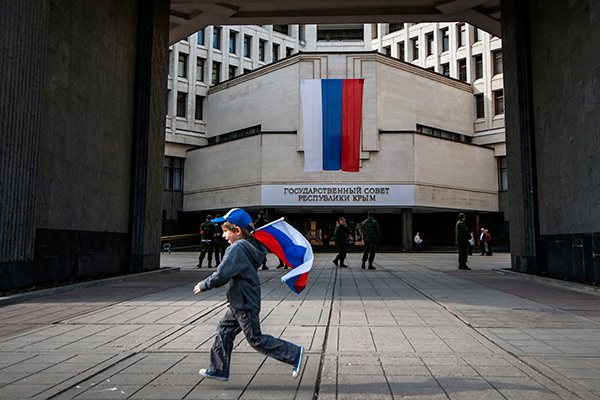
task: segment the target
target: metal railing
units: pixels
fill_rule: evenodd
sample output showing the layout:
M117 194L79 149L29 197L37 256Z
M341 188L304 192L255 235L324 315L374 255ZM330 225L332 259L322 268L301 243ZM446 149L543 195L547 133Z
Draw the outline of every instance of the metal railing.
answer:
M189 234L183 235L165 236L161 237L161 247L164 251L168 251L165 249L171 249L169 250L196 247L200 246L201 242L201 234L199 233L197 234Z

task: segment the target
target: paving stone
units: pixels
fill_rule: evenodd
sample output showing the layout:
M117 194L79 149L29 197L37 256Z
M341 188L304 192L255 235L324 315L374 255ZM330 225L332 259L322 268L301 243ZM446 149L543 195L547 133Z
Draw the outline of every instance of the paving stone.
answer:
M0 308L20 328L0 336L0 398L13 399L26 397L68 399L134 398L223 399L312 399L316 388L320 399L541 399L600 398L600 377L594 375L600 367L600 323L575 312L585 302L567 289L554 289L545 298L540 284L494 274L490 268L510 265L510 255L498 254L492 259L474 259L472 273L456 273L455 255L423 254L377 254L377 271L360 270L360 254L349 254L350 270L334 269L329 255L317 254L307 289L299 295L293 293L278 279L286 272L273 269L261 274L263 299L262 315L264 332L305 346L305 365L298 380L291 377L291 367L254 351L240 334L235 341L229 382L220 382L200 377L198 370L208 365L215 328L225 309L223 288L194 296L190 291L199 278L194 267L198 254L177 255L182 260L189 260L189 269L162 278L166 281L145 278L134 283L109 284L102 292L96 287ZM32 329L27 322L45 315L42 324ZM78 309L76 315L69 312L69 304ZM536 288L531 294L526 290L529 286Z

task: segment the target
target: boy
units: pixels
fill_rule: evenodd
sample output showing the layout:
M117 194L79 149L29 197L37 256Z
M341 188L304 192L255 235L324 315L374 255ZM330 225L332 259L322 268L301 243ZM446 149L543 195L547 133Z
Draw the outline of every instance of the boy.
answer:
M242 209L234 208L222 217L210 222L222 222L223 235L231 245L226 250L217 271L194 287L195 294L227 284L226 294L229 302L229 307L217 327L215 340L211 349L210 367L198 371L203 377L227 381L229 377L231 355L235 338L239 332L243 332L249 344L256 350L266 355L293 366L292 377L298 378L304 352L302 347L272 336L263 334L260 327L260 309L261 295L260 282L257 271L267 253L263 245L252 236L253 225L251 217Z

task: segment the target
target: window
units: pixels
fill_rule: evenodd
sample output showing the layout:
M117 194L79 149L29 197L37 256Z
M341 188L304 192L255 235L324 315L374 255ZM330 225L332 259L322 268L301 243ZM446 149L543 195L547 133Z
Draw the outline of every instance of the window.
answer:
M253 70L244 68L243 71L244 75L245 74L252 72L252 71Z
M434 37L433 33L427 33L426 36L426 56L434 55L433 54L433 49Z
M449 33L448 28L443 28L445 29L441 29L442 37L442 52L448 51L449 49Z
M196 81L200 82L204 82L205 63L205 59L197 57L196 70Z
M294 49L290 47L286 47L286 57L288 57L292 55L294 50Z
M460 59L462 60L458 60L458 76L459 80L463 82L467 82L467 74L466 59Z
M285 34L285 35L289 35L289 29L288 25L273 25L273 31L279 32Z
M443 130L438 128L417 124L416 129L417 132L427 135L447 139L458 142L471 143L472 141L471 137L461 134Z
M251 57L252 37L250 36L244 35L244 57L248 57L249 58Z
M419 43L418 38L412 38L414 39L410 39L412 52L412 59L413 61L418 59L419 57Z
M221 47L221 41L220 37L221 33L221 28L217 27L213 27L213 48L216 49L220 49Z
M475 79L479 79L483 78L483 64L482 55L476 55L475 57L474 55L475 69Z
M404 56L405 51L405 47L404 42L399 42L398 45L398 59L401 61L405 61L405 54Z
M317 29L317 41L354 41L363 40L363 27L355 29Z
M507 160L507 156L497 157L498 167L499 187L499 191L507 191L508 189L508 179Z
M478 28L474 28L474 43L481 41L481 34L479 29Z
M171 77L172 75L172 71L173 55L173 51L171 50L169 50L168 67L168 76Z
M503 73L502 54L502 52L503 51L500 50L492 52L493 64L493 71L492 75L494 76Z
M393 24L389 24L389 33L401 30L404 28L404 23L391 23Z
M229 53L233 54L237 54L237 47L236 49L237 37L238 33L234 31L230 31L229 44Z
M230 79L234 78L237 74L237 67L232 65L230 65L228 69L229 74L228 75L229 79Z
M391 46L386 46L382 48L383 55L384 54L388 56L391 56Z
M494 115L500 115L504 114L504 101L503 90L501 89L493 92L494 102Z
M212 68L212 77L211 82L214 86L214 84L218 84L221 80L221 75L220 71L221 63L219 62L213 61Z
M187 93L183 92L177 92L177 105L176 116L186 118L187 100Z
M485 118L484 105L484 96L482 92L481 94L477 94L475 95L476 105L476 118L479 119Z
M178 66L178 76L183 78L187 78L187 63L188 55L183 53L179 53Z
M441 72L444 76L449 77L450 75L450 68L449 63L444 63L446 64L441 64Z
M197 41L198 45L202 45L202 47L205 43L204 33L204 29L203 29L197 32Z
M272 62L275 62L279 60L279 52L280 46L279 44L273 43L272 52Z
M265 53L266 49L266 41L263 40L259 40L259 61L263 61L264 62L266 57Z
M261 125L256 125L258 126L254 126L238 130L222 134L208 138L208 144L213 145L218 143L222 143L236 140L251 136L257 135L261 133Z
M463 22L457 26L457 34L458 46L459 48L467 45L467 37L466 26Z
M204 97L199 95L196 95L195 110L195 119L198 120L203 120L203 107Z
M183 158L175 157L165 156L164 161L164 190L183 191L183 180L184 160Z

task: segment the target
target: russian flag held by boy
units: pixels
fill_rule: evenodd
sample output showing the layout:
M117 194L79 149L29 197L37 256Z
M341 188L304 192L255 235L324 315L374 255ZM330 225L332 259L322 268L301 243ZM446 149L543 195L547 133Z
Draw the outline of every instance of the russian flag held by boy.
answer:
M283 217L275 221L257 229L254 232L254 237L262 243L283 261L287 265L294 269L280 279L294 291L299 294L306 286L309 271L312 267L314 257L311 245L304 236L285 221Z
M360 135L362 123L362 103L364 83L364 79L302 79L300 83L301 91L304 144L305 171L340 170L350 172L359 172L360 143Z

